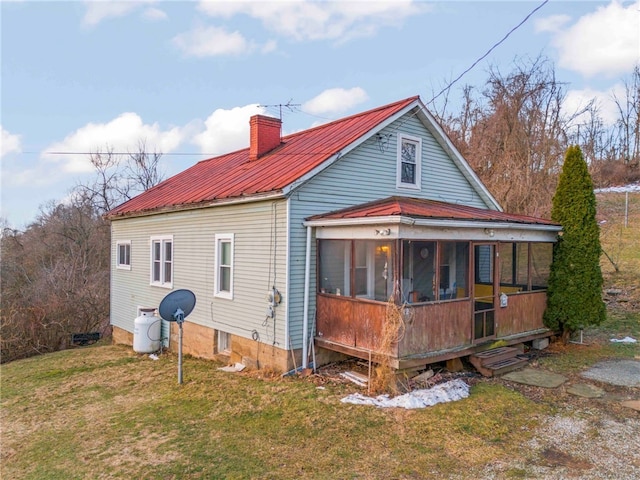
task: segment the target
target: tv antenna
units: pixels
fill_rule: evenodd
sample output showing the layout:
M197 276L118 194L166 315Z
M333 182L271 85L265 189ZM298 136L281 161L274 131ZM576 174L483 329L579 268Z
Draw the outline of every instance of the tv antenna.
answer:
M292 112L294 111L293 107L299 107L302 105L300 104L295 104L291 103L293 99L291 99L285 104L280 104L262 105L258 105L258 107L263 108L273 108L278 107L279 109L279 119L282 120L282 111L283 107L288 109L291 113Z
M193 310L195 306L196 300L194 293L189 290L184 289L180 289L167 294L161 302L158 309L161 318L170 322L175 321L179 327L178 367L178 383L182 385L182 346L183 330L182 325L185 319Z

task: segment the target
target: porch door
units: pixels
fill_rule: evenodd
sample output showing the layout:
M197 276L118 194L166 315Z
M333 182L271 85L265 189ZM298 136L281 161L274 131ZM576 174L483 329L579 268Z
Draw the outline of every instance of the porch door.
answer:
M473 269L473 297L474 301L473 322L474 329L473 333L474 343L480 343L495 337L495 312L497 299L495 294L496 292L495 284L496 260L496 243L474 244Z

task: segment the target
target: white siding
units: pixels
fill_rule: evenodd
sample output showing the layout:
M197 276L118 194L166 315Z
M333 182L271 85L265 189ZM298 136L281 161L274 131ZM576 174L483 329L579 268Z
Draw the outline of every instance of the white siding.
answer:
M150 285L150 236L172 234L174 266L173 289L189 288L196 294L196 306L188 321L248 338L257 333L261 342L271 344L275 343L284 349L285 339L285 322L288 300L286 288L286 201L282 200L226 206L112 221L111 323L132 333L137 306L156 307L171 290ZM232 300L214 297L215 233L221 234L234 233L234 296ZM115 244L121 240L131 240L131 271L117 269L115 265ZM266 319L266 294L273 284L282 293L283 301L276 309L274 339L274 319Z
M305 217L396 195L431 199L483 208L487 207L452 160L416 116L406 115L380 132L383 138L388 135L388 143L382 152L375 135L299 188L291 196L290 214L291 222L290 240L291 256L290 279L289 332L293 346L298 349L302 346L304 275L304 256L306 245L306 231L302 224ZM421 166L421 190L396 188L397 149L398 132L422 139ZM315 268L316 250L314 237L312 245L311 291L309 320L311 329L315 319Z

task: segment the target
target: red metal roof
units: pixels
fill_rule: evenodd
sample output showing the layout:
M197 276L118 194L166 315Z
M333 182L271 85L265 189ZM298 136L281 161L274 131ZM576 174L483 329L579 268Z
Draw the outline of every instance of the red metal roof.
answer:
M350 219L373 217L404 216L414 218L446 220L458 220L498 222L560 226L556 223L548 220L522 215L510 214L494 210L484 209L432 200L395 196L323 214L317 215L307 218L308 221Z
M280 146L256 160L249 161L249 148L201 161L110 211L107 216L111 218L133 214L143 214L161 210L193 206L218 200L232 199L256 195L281 192L284 188L301 178L384 121L418 100L419 96L415 96L284 137Z

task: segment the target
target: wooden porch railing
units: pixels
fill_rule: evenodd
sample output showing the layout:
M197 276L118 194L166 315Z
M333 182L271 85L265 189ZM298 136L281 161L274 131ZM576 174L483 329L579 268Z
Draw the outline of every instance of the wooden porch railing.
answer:
M387 304L332 295L318 294L316 298L317 313L316 320L316 331L318 336L326 340L348 347L383 354L387 353L398 359L436 352L473 346L473 299L464 299L422 304L406 305L411 310L406 317L404 334L397 344L393 346L391 352L381 352L382 327L386 317ZM507 308L496 308L496 339L533 331L543 328L543 315L546 305L546 291L510 295Z

